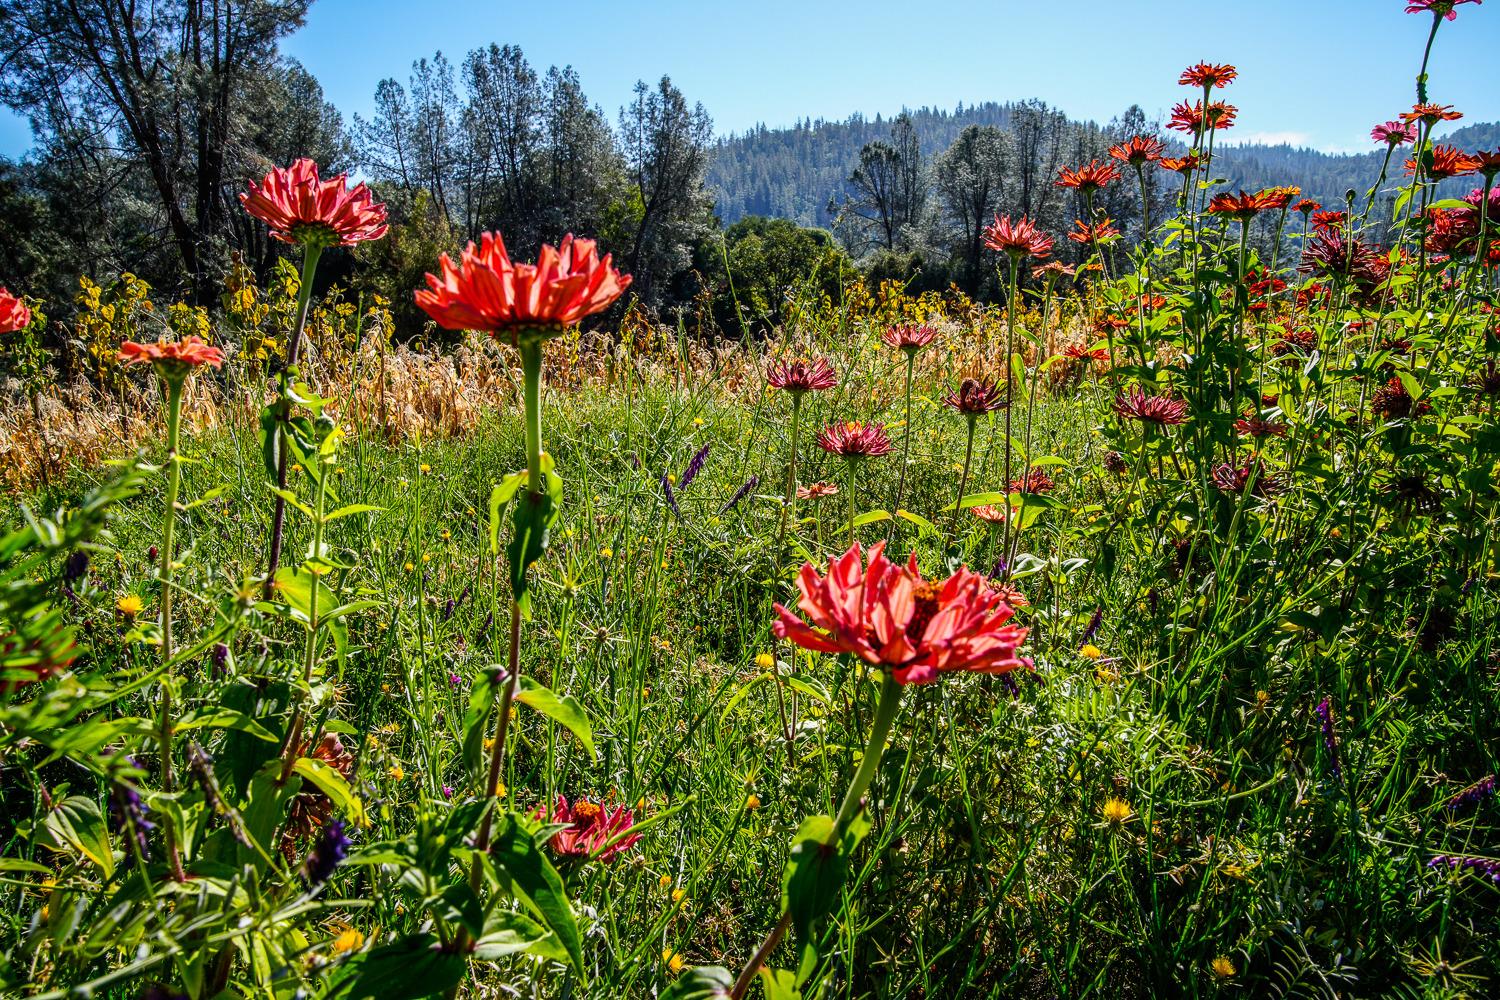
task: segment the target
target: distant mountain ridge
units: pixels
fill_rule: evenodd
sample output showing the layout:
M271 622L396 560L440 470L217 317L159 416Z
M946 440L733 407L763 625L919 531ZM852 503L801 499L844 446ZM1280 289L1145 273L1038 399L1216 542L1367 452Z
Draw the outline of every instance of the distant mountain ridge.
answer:
M827 226L829 199L844 192L845 181L864 143L889 137L892 118L855 114L842 121L803 120L787 128L758 127L717 141L706 176L722 222L728 225L750 214L784 218L809 226ZM1302 187L1304 194L1328 205L1339 204L1350 187L1363 194L1378 178L1385 151L1377 147L1366 153L1337 154L1286 145L1223 146L1216 152L1216 174L1232 186L1250 189L1290 183ZM987 102L948 110L924 107L905 111L913 119L924 158L945 150L965 127L976 124L1008 128L1016 104ZM1500 123L1477 123L1442 134L1437 141L1470 151L1500 147ZM1398 151L1391 164L1388 183L1399 185L1406 151ZM1464 178L1449 184L1455 189L1476 186L1478 178Z

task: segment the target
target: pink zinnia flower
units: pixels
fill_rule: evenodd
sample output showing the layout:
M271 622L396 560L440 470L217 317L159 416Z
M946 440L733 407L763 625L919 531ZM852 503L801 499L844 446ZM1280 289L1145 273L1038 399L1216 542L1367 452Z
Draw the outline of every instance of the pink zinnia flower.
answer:
M1415 123L1404 122L1398 119L1376 125L1371 132L1371 139L1378 144L1384 144L1392 147L1415 142L1417 137L1417 131Z
M894 447L882 423L866 424L854 421L833 423L819 432L818 443L824 450L848 459L853 459L883 456L893 451Z
M1147 395L1142 389L1136 389L1128 393L1117 396L1113 406L1114 412L1121 417L1162 426L1178 425L1186 422L1188 418L1188 405L1186 401L1153 395Z
M837 381L836 372L826 359L820 358L811 360L775 361L767 371L767 382L769 386L785 390L794 394L799 394L809 391L822 391L833 387Z
M882 335L883 342L890 347L913 353L931 343L937 335L936 327L926 324L899 324L887 328Z
M834 654L849 653L872 665L890 669L899 684L930 683L945 673L964 671L1003 674L1018 668L1031 668L1031 662L1017 654L1028 630L1007 623L1014 612L978 575L963 567L942 582L922 579L913 553L906 567L887 560L882 541L871 548L867 567L857 542L845 554L831 561L825 577L805 563L798 578L798 609L807 620L778 603L775 634L809 650Z
M374 201L366 184L361 183L349 190L343 173L327 181L320 180L316 161L304 158L297 160L291 167L273 169L258 185L252 181L240 200L247 213L267 224L274 238L289 243L311 243L323 247L338 245L348 246L383 237L388 230L385 204Z
M630 834L611 844L613 840L635 825L634 811L622 806L609 807L583 798L570 805L562 794L558 794L550 815L540 805L532 815L551 824L567 824L566 828L556 833L548 843L553 851L562 858L580 859L596 856L601 862L610 862L641 839L639 834Z
M1052 239L1044 234L1025 216L1013 222L1008 216L1003 218L996 215L993 223L984 229L984 243L989 249L1005 253L1018 260L1028 256L1043 258L1050 254L1054 244Z
M1410 0L1406 9L1406 13L1419 13L1430 12L1437 16L1443 17L1450 21L1455 20L1457 15L1453 8L1460 4L1472 2L1477 5L1481 4L1483 0Z

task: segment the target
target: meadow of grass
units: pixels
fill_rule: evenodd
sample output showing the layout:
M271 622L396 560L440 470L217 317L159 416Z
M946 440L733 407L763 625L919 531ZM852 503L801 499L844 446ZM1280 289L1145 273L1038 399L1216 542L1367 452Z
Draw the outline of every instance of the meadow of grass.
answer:
M841 299L793 289L790 326L770 341L700 342L629 309L614 328L574 338L577 321L606 310L628 282L578 244L523 271L485 240L417 299L441 326L491 331L447 356L386 345L380 304L316 314L293 382L244 345L219 374L208 313L172 312L170 337L123 348L158 377L105 370L74 434L38 402L7 424L41 443L35 476L18 468L0 552L0 986L22 996L733 998L865 997L1486 996L1500 973L1500 850L1497 846L1500 345L1489 215L1500 153L1469 163L1484 184L1468 202L1436 201L1435 111L1415 107L1408 139L1420 150L1394 249L1368 242L1369 200L1295 232L1291 190L1215 195L1208 168L1187 164L1180 212L1123 254L1097 229L1086 238L1095 266L1022 272L1053 248L1026 220L998 219L987 235L1011 294L1005 306L851 286ZM840 583L878 544L911 570ZM310 280L281 295L296 358ZM48 465L48 448L117 452L117 463ZM298 229L308 277L335 225ZM338 224L373 240L381 218L368 203ZM1188 70L1207 97L1235 71L1204 63ZM1251 227L1275 228L1269 260L1249 245ZM538 300L504 282L546 284ZM1212 147L1200 115L1193 149Z

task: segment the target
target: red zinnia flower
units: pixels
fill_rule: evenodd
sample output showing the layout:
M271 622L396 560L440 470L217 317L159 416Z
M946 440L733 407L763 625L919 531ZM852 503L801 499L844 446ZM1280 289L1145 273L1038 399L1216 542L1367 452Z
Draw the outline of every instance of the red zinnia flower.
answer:
M1077 274L1073 267L1056 260L1034 267L1031 272L1034 279L1073 277Z
M932 325L902 324L887 328L882 335L883 342L890 347L910 352L914 352L930 344L938 333Z
M1450 21L1455 20L1457 15L1453 8L1459 4L1472 2L1479 5L1483 0L1409 0L1405 13L1416 13L1431 12L1436 16L1443 17Z
M1347 223L1348 217L1346 212L1333 210L1321 211L1312 212L1311 221L1315 228L1320 229L1337 230L1342 228Z
M191 335L180 341L159 341L150 345L126 340L121 346L119 361L126 366L150 363L163 378L172 381L183 378L193 370L204 365L209 365L217 369L223 364L224 356L221 350L208 344L196 335Z
M1109 154L1112 158L1135 167L1142 167L1145 163L1159 160L1165 149L1164 144L1156 138L1147 136L1135 136L1127 141L1110 148Z
M1070 241L1081 244L1100 244L1109 242L1117 238L1121 235L1120 231L1112 227L1112 219L1106 218L1100 222L1092 226L1085 223L1081 220L1074 220L1078 231L1068 233L1067 237Z
M1242 190L1237 195L1224 193L1213 196L1207 208L1207 212L1227 215L1243 223L1252 220L1262 211L1269 207L1262 193L1248 194Z
M1410 112L1403 113L1399 116L1402 121L1409 123L1422 122L1427 125L1432 126L1441 121L1455 121L1463 118L1463 114L1453 110L1453 105L1441 105L1433 103L1415 104Z
M1192 172L1208 162L1208 159L1195 151L1183 157L1163 158L1158 161L1159 166L1167 170L1183 174Z
M1310 198L1304 198L1295 203L1292 207L1295 211L1307 216L1318 211L1321 207L1321 204Z
M1117 396L1113 406L1114 412L1121 417L1162 426L1178 425L1186 422L1188 418L1188 403L1183 400L1176 400L1166 397L1146 394L1143 390L1135 389L1128 393Z
M1095 160L1075 170L1067 167L1062 167L1059 173L1059 179L1055 182L1056 186L1075 189L1086 195L1094 193L1121 176L1119 168L1111 163Z
M976 417L1003 407L1007 404L1004 395L994 383L974 378L964 378L957 390L951 390L943 397L943 403L970 417Z
M767 371L767 382L769 386L797 394L809 391L822 391L833 387L837 380L836 372L825 358L817 358L810 361L805 359L774 362Z
M445 329L509 332L514 343L522 330L559 331L609 307L631 283L631 276L620 274L612 265L611 254L599 259L595 241L565 236L559 248L543 245L537 264L512 263L500 234L485 232L478 248L470 241L456 267L446 253L440 259L441 277L427 273L428 288L415 292L415 303Z
M1028 470L1019 478L1011 481L1008 485L1008 491L1012 493L1035 494L1044 494L1052 491L1055 486L1054 480L1041 468L1033 468Z
M304 158L298 160L289 168L274 168L259 185L252 181L248 191L240 195L241 204L249 214L267 224L273 237L288 243L308 243L323 247L338 245L348 246L383 237L388 229L385 205L373 200L367 185L363 182L348 190L345 174L322 182L316 161Z
M1083 361L1106 360L1108 356L1107 348L1101 347L1088 347L1081 343L1074 343L1065 348L1064 355L1068 359L1076 361Z
M798 609L807 621L778 602L775 634L809 650L834 654L849 653L872 665L890 669L894 680L901 684L929 683L945 673L964 671L1003 674L1032 664L1017 654L1028 630L1007 623L1014 612L978 575L963 567L942 582L922 579L913 553L906 567L887 560L882 541L870 549L868 566L863 565L858 543L830 564L826 577L805 563L798 578Z
M1392 147L1415 142L1417 137L1417 131L1414 123L1400 120L1392 120L1375 126L1371 132L1371 137L1374 142Z
M595 856L602 862L609 862L640 840L640 834L631 834L609 843L636 824L633 811L623 806L608 807L586 799L580 799L571 805L563 795L558 794L550 814L540 805L533 813L534 817L550 824L567 824L566 828L553 835L549 842L551 849L562 858L579 859Z
M1044 234L1025 216L1013 222L1009 216L1003 218L996 215L993 223L984 229L984 243L989 249L1005 253L1016 259L1032 256L1040 258L1045 257L1053 250L1053 240Z
M894 447L883 425L878 423L869 424L853 421L833 423L820 431L817 439L820 447L829 452L850 459L884 456L893 451Z
M1259 196L1263 201L1266 207L1272 209L1287 209L1295 198L1301 194L1301 189L1293 185L1270 187L1259 192Z
M1234 422L1234 429L1239 434L1256 438L1271 436L1283 437L1288 429L1286 424L1272 419L1264 418L1258 414L1251 413Z
M1180 75L1179 85L1203 88L1223 88L1237 78L1237 69L1232 65L1201 62L1188 68Z
M1479 169L1480 161L1454 146L1437 145L1432 148L1430 165L1426 168L1426 175L1433 180L1440 180L1473 173ZM1405 172L1409 175L1415 174L1418 162L1414 158L1405 160Z
M1473 154L1471 158L1475 161L1475 169L1486 178L1493 179L1500 171L1500 149L1491 151L1481 151Z
M0 333L8 333L22 330L30 323L31 317L30 310L20 298L12 295L4 287L0 287Z
M1189 104L1184 101L1174 107L1167 128L1187 133L1197 133L1206 125L1209 130L1225 129L1233 127L1237 113L1237 108L1222 101L1210 102L1205 113L1202 101Z

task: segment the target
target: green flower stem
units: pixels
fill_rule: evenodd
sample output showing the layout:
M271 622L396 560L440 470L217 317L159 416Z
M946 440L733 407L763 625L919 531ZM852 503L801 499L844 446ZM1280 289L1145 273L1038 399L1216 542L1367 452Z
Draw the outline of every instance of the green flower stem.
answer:
M906 350L907 359L905 385L905 410L904 441L895 500L892 511L893 517L892 525L894 530L894 516L901 508L908 462L912 430L911 421L911 396L915 358L916 354L914 350Z
M849 519L851 547L857 543L857 535L855 523L857 506L855 494L856 470L858 459L849 456L846 460L847 470L847 479L849 495Z
M903 688L887 671L882 678L879 698L864 755L846 792L825 845L836 845L859 810L863 798L875 776L894 722L898 714ZM742 1000L755 977L790 928L791 914L786 911L738 976L729 994L730 1000Z
M180 376L163 380L167 395L167 489L162 534L159 577L161 586L161 643L163 668L158 736L163 793L170 794L174 791L172 748L173 677L171 667L173 651L172 616L173 557L175 514L180 487L180 466L179 453L181 405L185 379ZM172 877L180 883L186 880L174 823L170 817L164 817L163 828Z
M318 616L318 599L322 576L312 572L313 579L309 594L308 629L303 652L302 686L297 693L297 703L283 750L282 783L287 780L300 754L307 715L307 697L317 660L318 632L320 626ZM322 560L325 524L327 468L319 476L314 495L313 540L312 553L315 560Z
M802 393L795 391L792 395L792 415L787 488L782 510L776 545L778 566L787 526L789 511L795 523L797 449L800 425L800 406Z
M286 382L298 360L309 308L313 281L323 248L316 243L305 243L303 264L297 300L295 324L288 345L285 364L282 373L281 398L278 402L277 423L270 433L281 435L281 427L290 416L291 401L286 392ZM263 590L265 599L271 599L275 576L279 566L284 534L286 500L278 494L275 501L266 575ZM283 441L277 449L277 488L285 491L288 469L286 446Z
M1012 474L1012 453L1013 447L1012 420L1014 382L1011 376L1012 357L1014 350L1014 338L1017 321L1018 290L1020 258L1012 253L1009 288L1010 293L1007 329L1007 348L1001 375L1006 383L1004 481L1008 487ZM1009 551L1011 528L1007 500L1007 517L1005 523L1005 550ZM1111 334L1110 349L1110 365L1114 366L1114 348ZM955 509L954 527L956 535L959 510ZM970 441L972 442L973 424L971 420L970 431ZM963 496L961 486L960 503ZM966 458L966 471L969 464Z
M965 416L967 421L967 435L965 457L955 507L951 530L954 540L956 540L962 510L961 505L965 492L970 471L977 420L977 415L970 414Z

